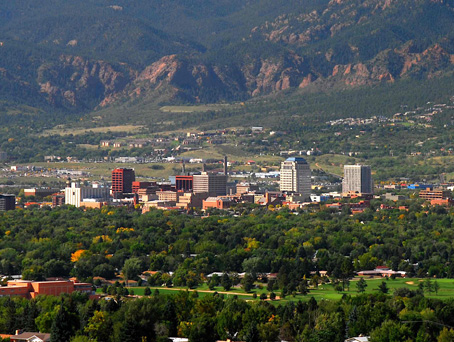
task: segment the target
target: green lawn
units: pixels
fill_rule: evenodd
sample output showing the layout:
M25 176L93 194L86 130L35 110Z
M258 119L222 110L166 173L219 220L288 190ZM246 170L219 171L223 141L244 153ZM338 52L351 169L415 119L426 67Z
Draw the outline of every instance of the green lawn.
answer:
M357 279L350 281L350 289L340 292L335 291L332 284L325 284L321 285L317 288L311 288L309 294L305 295L298 294L296 295L289 295L273 302L277 303L281 303L289 301L296 301L300 300L307 301L312 297L318 300L340 300L344 294L355 296L359 294L356 287ZM365 293L378 293L378 287L384 281L389 289L388 294L392 294L395 288L399 288L406 287L412 290L417 290L419 282L424 282L425 279L411 278L397 279L393 280L379 279L369 279L365 278L367 285ZM212 294L216 291L223 294L227 297L236 295L245 300L254 300L253 295L256 292L258 301L261 293L266 293L269 298L269 293L266 288L266 284L262 284L256 283L264 288L261 289L257 288L250 293L246 293L240 288L232 288L228 293L221 287L217 287L211 292L205 283L196 289L200 298L201 297ZM432 285L436 280L439 285L439 289L438 294L425 292L425 296L432 298L445 299L454 297L454 279L431 279ZM151 287L152 292L157 288L161 294L174 294L179 291L184 291L188 290L187 288L177 287L171 289L164 287ZM145 287L131 287L134 291L134 295L144 295ZM281 290L275 290L277 296L281 296ZM101 293L101 289L98 289L97 293Z

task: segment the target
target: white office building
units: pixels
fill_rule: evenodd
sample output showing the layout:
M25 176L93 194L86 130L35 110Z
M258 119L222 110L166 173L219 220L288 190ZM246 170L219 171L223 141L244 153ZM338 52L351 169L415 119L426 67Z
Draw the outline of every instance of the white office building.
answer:
M72 182L70 187L65 187L65 204L73 205L77 207L80 207L81 202L88 201L95 201L93 200L102 201L108 201L110 194L110 189L107 187L81 187L79 182Z
M373 194L373 182L371 174L371 167L367 165L344 165L344 176L342 184L342 193L354 192L366 194Z
M305 201L310 199L311 185L311 173L310 166L304 158L298 157L291 157L281 163L280 178L280 190L283 192L289 192L294 193L301 194Z

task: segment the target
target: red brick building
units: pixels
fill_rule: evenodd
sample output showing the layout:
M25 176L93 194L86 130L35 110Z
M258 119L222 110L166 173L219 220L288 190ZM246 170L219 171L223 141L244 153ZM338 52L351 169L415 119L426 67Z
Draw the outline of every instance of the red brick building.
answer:
M114 198L121 198L122 194L133 193L132 185L135 180L135 172L133 169L121 168L117 168L112 171L112 186L111 188Z
M92 285L88 283L76 283L72 281L61 280L61 281L20 281L8 281L7 286L0 287L0 296L19 296L30 299L31 298L35 298L39 295L47 295L58 296L63 293L70 293L77 291L87 293L91 295L93 294Z

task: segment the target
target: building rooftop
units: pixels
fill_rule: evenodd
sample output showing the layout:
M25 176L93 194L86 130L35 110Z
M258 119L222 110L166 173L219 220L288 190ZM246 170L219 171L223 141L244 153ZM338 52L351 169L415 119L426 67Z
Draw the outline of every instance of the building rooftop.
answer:
M290 157L285 160L287 161L294 162L303 163L307 163L307 162L304 158L300 157Z

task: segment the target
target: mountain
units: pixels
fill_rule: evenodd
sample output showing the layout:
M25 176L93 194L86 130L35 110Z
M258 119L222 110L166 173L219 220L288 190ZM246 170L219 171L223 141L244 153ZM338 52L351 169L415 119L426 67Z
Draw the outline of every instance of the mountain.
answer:
M19 1L2 1L0 14L0 100L19 106L27 105L36 108L36 113L51 112L74 114L103 112L107 117L110 110L126 104L133 118L136 109L150 102L157 104L225 102L244 100L275 94L287 96L285 91L299 89L300 94L343 90L411 80L417 81L452 76L454 61L454 0L274 0L217 0L174 0L170 1L154 0L140 2L96 0L89 1L77 0L69 2L58 0L23 0Z

